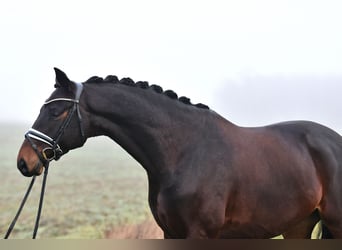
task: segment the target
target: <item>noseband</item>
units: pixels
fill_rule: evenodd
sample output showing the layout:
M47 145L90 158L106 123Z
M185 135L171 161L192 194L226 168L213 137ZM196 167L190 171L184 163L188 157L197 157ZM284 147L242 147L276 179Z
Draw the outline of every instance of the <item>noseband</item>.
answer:
M79 121L80 133L83 139L85 138L84 129L82 123L82 119L79 107L79 102L81 94L83 90L83 85L80 83L75 83L76 88L75 95L75 99L63 98L57 98L49 100L44 103L44 106L49 104L53 102L61 101L72 102L73 106L69 110L68 114L66 118L61 125L55 137L52 138L42 132L32 128L28 130L28 131L25 135L25 137L29 142L31 146L39 158L42 163L45 164L53 160L58 160L63 154L63 152L59 144L58 144L66 128L70 123L74 113L77 112L78 120ZM40 153L38 148L33 139L42 142L47 145Z

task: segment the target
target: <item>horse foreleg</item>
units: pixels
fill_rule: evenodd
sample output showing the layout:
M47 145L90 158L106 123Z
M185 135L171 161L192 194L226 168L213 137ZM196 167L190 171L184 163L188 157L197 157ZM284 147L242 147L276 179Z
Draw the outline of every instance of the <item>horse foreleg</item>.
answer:
M285 239L310 239L312 234L312 232L315 226L319 221L320 219L318 211L314 211L311 215L294 226L284 233L282 234Z

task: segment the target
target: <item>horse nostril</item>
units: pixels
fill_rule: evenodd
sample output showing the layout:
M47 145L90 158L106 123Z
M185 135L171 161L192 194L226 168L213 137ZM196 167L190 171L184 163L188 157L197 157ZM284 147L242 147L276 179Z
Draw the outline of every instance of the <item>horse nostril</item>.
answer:
M17 166L21 173L25 175L26 174L28 173L28 168L26 163L25 160L21 159L20 159L17 164Z

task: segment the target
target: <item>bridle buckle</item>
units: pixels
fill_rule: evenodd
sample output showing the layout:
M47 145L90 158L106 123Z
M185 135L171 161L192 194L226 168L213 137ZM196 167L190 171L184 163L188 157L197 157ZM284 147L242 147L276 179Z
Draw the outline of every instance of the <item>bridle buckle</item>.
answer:
M54 150L52 147L47 147L42 150L41 153L44 159L49 162L53 160L57 160L56 161L62 156L63 152L59 146L58 144L57 146Z

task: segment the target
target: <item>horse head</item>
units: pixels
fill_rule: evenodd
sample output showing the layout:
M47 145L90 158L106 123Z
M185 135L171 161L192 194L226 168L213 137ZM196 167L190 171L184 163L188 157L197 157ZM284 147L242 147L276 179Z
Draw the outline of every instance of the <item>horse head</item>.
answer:
M17 159L17 167L24 176L40 175L42 173L44 166L53 160L58 160L62 155L75 148L82 146L86 140L84 128L84 122L81 113L80 101L84 85L70 81L66 74L59 69L55 68L56 77L55 90L47 100L42 107L39 115L32 127L25 135L25 139L19 151Z

